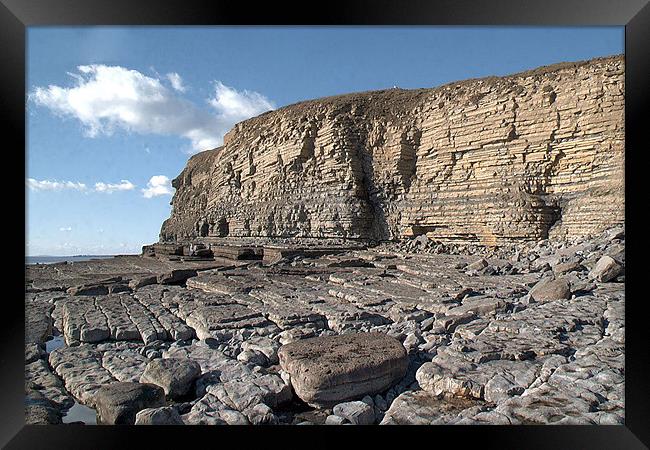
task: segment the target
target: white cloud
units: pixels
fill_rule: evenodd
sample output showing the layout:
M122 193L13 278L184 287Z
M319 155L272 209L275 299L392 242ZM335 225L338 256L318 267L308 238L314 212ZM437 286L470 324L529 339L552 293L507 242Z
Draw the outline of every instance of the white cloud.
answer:
M215 94L208 102L218 113L222 117L232 117L234 120L239 121L258 115L266 111L274 109L273 104L265 97L258 93L245 90L241 92L229 87L218 81L214 81Z
M170 82L170 83L174 89L180 92L185 92L187 88L183 85L183 81L181 77L178 73L172 72L173 73L168 73L166 76Z
M152 176L147 184L147 188L142 189L143 195L146 198L151 198L156 196L167 195L172 195L174 191L169 178L163 175Z
M38 180L31 178L26 179L26 184L29 189L33 191L50 191L71 190L86 191L86 186L84 183L68 181L46 180Z
M72 230L72 228L70 227L61 227L60 226L59 231L64 232L71 232Z
M173 135L183 137L190 140L193 152L214 148L223 142L223 135L236 123L274 108L272 102L258 92L240 91L216 81L214 85L214 96L207 100L214 110L201 108L179 95L178 87L184 88L181 78L167 75L175 91L164 86L159 75L154 78L120 66L88 65L77 67L79 73L70 74L77 84L71 88L52 85L34 88L28 98L36 104L45 107L63 117L71 117L81 121L87 136L95 137L101 134L110 135L117 129L142 134Z
M87 187L84 183L68 181L46 180L37 180L32 178L28 178L25 183L29 189L33 191L56 191L67 190L88 191ZM117 191L126 191L135 189L136 185L127 180L121 180L121 182L116 184L98 182L94 184L94 191L102 193L111 193Z
M128 180L121 180L121 182L117 184L109 184L101 182L95 183L95 192L109 193L109 194L115 191L122 191L133 190L136 186Z

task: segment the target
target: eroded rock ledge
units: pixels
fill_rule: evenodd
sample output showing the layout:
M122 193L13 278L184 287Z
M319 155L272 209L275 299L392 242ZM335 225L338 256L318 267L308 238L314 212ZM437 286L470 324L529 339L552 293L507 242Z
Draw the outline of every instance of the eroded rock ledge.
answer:
M442 242L464 241L492 245L557 236L583 236L623 222L624 124L624 63L622 55L576 63L564 63L510 76L461 81L433 89L376 91L314 100L284 107L238 124L227 134L224 146L194 155L173 183L175 190L172 215L162 226L161 241L182 243L197 238L246 238L393 239L422 234Z

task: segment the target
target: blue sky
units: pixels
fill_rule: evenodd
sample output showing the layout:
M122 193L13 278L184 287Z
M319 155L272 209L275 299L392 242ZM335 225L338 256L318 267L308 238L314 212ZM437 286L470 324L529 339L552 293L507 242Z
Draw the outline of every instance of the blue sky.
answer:
M26 172L27 255L53 255L138 253L142 245L157 241L162 221L169 216L172 191L169 181L179 174L191 154L220 145L224 133L235 123L265 111L303 100L351 92L390 88L395 85L404 88L433 87L456 80L493 75L505 75L547 64L624 53L624 28L618 27L541 28L527 27L97 27L29 27L27 38L27 139Z

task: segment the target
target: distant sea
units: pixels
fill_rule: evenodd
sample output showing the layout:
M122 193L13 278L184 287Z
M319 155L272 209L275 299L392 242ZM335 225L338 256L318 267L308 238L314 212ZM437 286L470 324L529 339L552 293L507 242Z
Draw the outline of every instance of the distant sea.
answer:
M113 258L115 255L77 255L75 256L26 256L26 264L50 264L62 262L66 261L71 262L78 262L87 261L95 259L106 259Z

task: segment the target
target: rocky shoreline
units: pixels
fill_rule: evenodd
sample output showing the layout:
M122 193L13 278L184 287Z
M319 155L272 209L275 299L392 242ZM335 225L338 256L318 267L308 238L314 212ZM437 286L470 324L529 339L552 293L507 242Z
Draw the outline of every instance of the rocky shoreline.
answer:
M25 403L27 424L66 423L70 408L81 405L94 409L101 424L624 424L624 368L625 234L621 226L597 235L490 247L443 243L421 236L373 246L350 244L272 247L268 243L234 242L190 247L160 244L144 248L143 256L123 256L109 259L26 267Z

